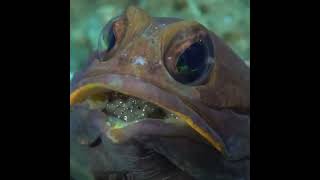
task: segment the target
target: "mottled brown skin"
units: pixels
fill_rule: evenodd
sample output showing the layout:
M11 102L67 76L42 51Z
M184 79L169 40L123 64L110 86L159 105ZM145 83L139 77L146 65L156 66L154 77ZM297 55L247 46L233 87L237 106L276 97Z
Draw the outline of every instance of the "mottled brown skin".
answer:
M198 23L193 21L188 21L172 18L152 18L139 8L129 7L124 14L111 23L116 39L115 47L109 52L94 54L90 60L88 66L74 78L71 87L71 105L80 103L90 95L103 92L108 89L144 99L160 106L187 119L184 123L190 125L176 131L179 135L172 138L142 134L135 135L132 139L143 142L144 146L153 149L164 156L186 174L196 179L249 179L250 141L250 69L221 39ZM175 72L174 65L179 54L198 39L206 36L210 37L214 47L214 66L205 77L192 84L186 85L175 80L169 72ZM104 86L85 91L78 90L91 84L100 84ZM145 63L136 63L137 57L143 57ZM126 132L124 127L121 132L123 137ZM122 137L114 136L120 141Z

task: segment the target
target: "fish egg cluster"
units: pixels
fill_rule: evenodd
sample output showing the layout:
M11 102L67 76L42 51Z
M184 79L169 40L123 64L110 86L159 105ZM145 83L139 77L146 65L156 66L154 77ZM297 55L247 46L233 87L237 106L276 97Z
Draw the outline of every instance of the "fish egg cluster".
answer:
M153 118L162 119L167 116L167 113L163 110L155 105L137 98L133 97L126 96L118 93L113 93L109 98L107 104L106 102L105 107L103 111L110 115L111 115L126 122L131 122L137 120L142 120L148 118Z

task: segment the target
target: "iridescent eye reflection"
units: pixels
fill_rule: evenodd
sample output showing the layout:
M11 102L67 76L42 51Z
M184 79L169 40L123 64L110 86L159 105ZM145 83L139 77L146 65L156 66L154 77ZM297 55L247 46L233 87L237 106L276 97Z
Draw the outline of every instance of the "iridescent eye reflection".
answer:
M213 58L214 60L214 55L212 42L209 40L200 40L198 41L197 41L192 44L186 49L177 57L175 67L175 71L173 75L174 79L184 84L191 84L196 82L202 79L208 72L212 67L214 63Z
M195 81L204 72L206 68L208 55L207 48L203 43L198 42L193 44L182 53L178 58L176 66L178 73L179 74L183 76L179 80L183 83L189 83Z

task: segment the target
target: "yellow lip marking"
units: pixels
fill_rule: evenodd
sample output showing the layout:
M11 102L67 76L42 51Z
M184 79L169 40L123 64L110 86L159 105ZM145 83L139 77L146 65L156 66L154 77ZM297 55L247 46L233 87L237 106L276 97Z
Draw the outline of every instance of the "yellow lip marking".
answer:
M85 100L88 96L106 91L106 89L108 89L106 85L99 83L93 83L82 86L71 93L70 98L70 105L73 105L81 102ZM192 128L208 141L214 148L223 153L223 148L224 150L223 143L218 138L214 137L207 132L192 121L192 119L178 112L175 112L171 110L164 107L162 107L172 112L178 116L179 118L185 122Z
M179 118L180 119L184 121L193 129L197 132L203 137L215 148L220 152L223 152L223 144L220 139L215 139L208 133L193 122L192 119L187 116L184 115L178 112L174 112Z
M85 100L88 96L98 93L106 91L107 88L106 85L98 83L90 83L92 84L88 84L81 87L72 92L70 96L70 105L73 105L81 102Z

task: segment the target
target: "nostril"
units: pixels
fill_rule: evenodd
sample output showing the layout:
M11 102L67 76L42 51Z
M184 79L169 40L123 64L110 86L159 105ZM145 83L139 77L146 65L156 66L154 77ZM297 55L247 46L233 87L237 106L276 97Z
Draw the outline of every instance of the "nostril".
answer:
M89 147L93 148L101 144L102 141L100 136L98 136L98 138L96 140L89 144Z

